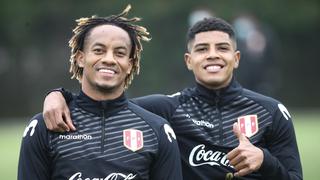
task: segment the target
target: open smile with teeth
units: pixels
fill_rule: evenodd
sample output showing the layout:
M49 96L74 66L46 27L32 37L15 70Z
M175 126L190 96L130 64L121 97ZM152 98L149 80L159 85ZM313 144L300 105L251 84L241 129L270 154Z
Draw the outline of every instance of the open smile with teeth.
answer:
M218 72L224 67L221 65L208 65L207 67L206 65L204 69L209 72Z
M98 72L103 74L104 75L108 76L112 76L116 74L117 72L115 70L107 68L100 68L99 67Z
M99 69L98 71L100 72L112 74L115 74L116 72L112 70L106 69Z

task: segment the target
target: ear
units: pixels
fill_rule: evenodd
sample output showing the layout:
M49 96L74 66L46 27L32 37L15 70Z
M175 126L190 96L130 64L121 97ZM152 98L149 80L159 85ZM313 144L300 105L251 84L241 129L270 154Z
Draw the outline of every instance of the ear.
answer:
M84 68L85 61L84 54L81 50L78 50L76 54L75 59L79 67Z
M241 56L240 51L236 50L238 51L235 51L234 57L235 61L234 68L237 69L239 67L240 59Z
M189 53L185 53L184 56L185 63L189 71L190 70L191 72L192 68L191 59L191 54Z
M133 66L133 60L131 57L129 60L129 64L127 72L126 72L128 76L130 74Z

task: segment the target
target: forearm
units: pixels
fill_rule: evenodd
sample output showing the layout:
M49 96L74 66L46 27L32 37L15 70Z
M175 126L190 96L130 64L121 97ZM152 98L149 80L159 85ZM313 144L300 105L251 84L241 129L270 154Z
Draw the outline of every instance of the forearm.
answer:
M71 92L66 90L63 88L57 88L52 90L47 94L47 95L44 102L43 108L43 112L45 123L48 129L52 131L59 132L69 131L71 130L75 131L77 129L73 126L72 121L70 115L69 109L67 105L68 104L73 100L73 96Z
M302 170L300 160L295 158L286 158L286 162L287 163L283 164L280 162L281 158L280 159L274 156L266 149L262 149L264 154L264 159L259 171L264 178L272 180L276 179L295 180L302 180Z
M57 88L50 90L47 94L47 95L51 93L52 92L60 92L63 96L67 104L72 101L73 97L73 96L72 92L68 90L63 88L64 87L59 87L61 88Z

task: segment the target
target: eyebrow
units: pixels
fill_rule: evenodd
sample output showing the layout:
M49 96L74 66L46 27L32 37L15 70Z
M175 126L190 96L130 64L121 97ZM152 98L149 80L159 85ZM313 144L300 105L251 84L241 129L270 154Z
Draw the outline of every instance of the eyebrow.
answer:
M208 46L210 44L208 43L201 43L197 44L193 47L195 48L201 46Z
M94 43L92 47L99 46L106 47L104 44L100 43Z
M99 46L100 46L105 48L106 46L104 44L97 42L98 43L94 43L92 47ZM120 45L115 47L117 48L115 49L127 49L125 50L130 49L128 48L124 45Z
M207 46L210 44L208 43L201 43L197 44L193 47L195 48L201 46ZM219 43L214 44L220 46L223 45L231 46L231 44L227 42L222 42L220 43Z
M226 45L231 46L231 44L227 42L222 42L220 43L215 44L218 45Z

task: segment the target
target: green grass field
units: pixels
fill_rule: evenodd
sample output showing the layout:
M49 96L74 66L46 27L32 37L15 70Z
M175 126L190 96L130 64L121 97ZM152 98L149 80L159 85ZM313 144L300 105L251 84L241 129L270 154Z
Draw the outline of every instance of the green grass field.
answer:
M299 112L291 114L294 116L294 121L298 143L302 161L304 177L305 180L313 180L317 179L318 175L317 171L320 166L320 156L317 151L320 149L320 145L319 141L320 135L320 112L317 113L313 112ZM13 122L11 123L6 122L0 124L0 140L1 146L0 150L1 158L0 169L1 179L10 180L16 179L17 173L17 168L19 152L21 138L22 136L25 124Z

